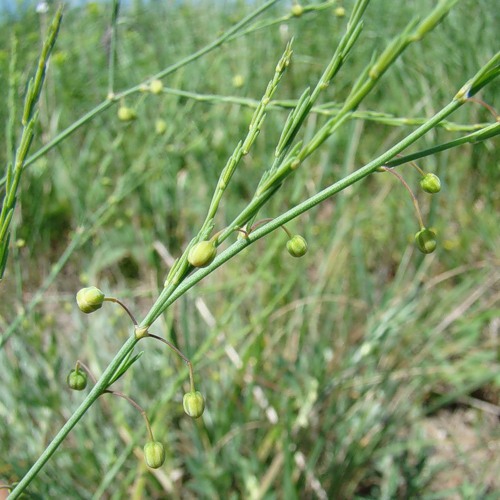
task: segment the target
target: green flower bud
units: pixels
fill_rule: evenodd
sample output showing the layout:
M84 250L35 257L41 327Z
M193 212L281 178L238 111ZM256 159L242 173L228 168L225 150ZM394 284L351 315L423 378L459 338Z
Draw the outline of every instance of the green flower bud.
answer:
M344 7L340 7L339 5L334 11L335 16L340 18L345 16L346 15L346 11Z
M432 173L428 173L421 179L420 184L422 188L425 192L433 194L439 192L441 188L441 184L438 176Z
M85 372L78 370L72 369L67 377L67 384L72 390L81 391L85 389L87 385L87 376Z
M183 398L183 406L185 413L193 418L199 418L203 414L205 406L205 402L202 394L198 391L192 391L185 394Z
M216 258L217 250L214 242L209 240L199 242L194 245L189 252L188 257L189 263L195 267L206 267Z
M161 93L163 89L163 84L161 80L155 79L150 82L149 87L150 92L157 95Z
M158 119L155 123L155 130L158 135L161 135L165 133L167 129L167 125L166 121L162 119Z
M426 228L423 228L415 234L415 239L417 246L422 253L428 254L433 252L437 246L436 235L433 231Z
M299 17L303 14L304 10L303 6L299 4L294 4L291 9L292 16Z
M144 455L146 463L149 467L154 468L158 468L162 466L165 460L165 451L164 447L162 443L158 441L148 441L144 447Z
M134 120L136 118L136 114L134 110L128 107L124 106L120 106L117 113L118 117L120 121L124 121L126 122Z
M104 293L96 287L92 286L79 290L76 296L76 300L79 308L83 312L87 314L91 313L101 308L105 297Z
M294 257L300 257L304 256L307 252L308 248L306 240L302 236L298 235L294 235L292 238L287 241L286 247L289 254Z
M245 81L242 75L238 74L236 74L232 79L232 83L235 88L240 88L244 86Z

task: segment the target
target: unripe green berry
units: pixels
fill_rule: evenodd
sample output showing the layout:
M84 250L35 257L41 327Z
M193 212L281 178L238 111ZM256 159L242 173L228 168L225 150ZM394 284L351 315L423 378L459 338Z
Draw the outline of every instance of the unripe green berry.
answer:
M158 468L162 466L165 460L165 451L164 447L162 443L158 441L149 441L144 447L144 455L146 463L149 467L154 468Z
M292 16L299 17L303 14L304 10L303 6L299 4L294 4L291 9Z
M436 249L437 243L436 239L436 235L431 229L423 228L415 234L415 239L417 246L421 252L427 254L432 253Z
M287 241L286 247L289 254L294 257L300 257L304 256L307 252L308 248L306 240L302 236L298 235L294 235L292 238Z
M67 384L72 390L81 391L85 389L87 385L87 376L85 372L78 370L72 369L67 377Z
M210 240L199 242L194 245L189 252L188 257L188 261L192 266L197 267L206 267L216 258L217 250L214 242Z
M127 122L130 121L134 120L136 118L136 114L135 111L131 108L124 106L120 106L117 113L119 120Z
M105 296L103 292L97 288L93 286L79 289L76 297L77 305L81 311L87 314L94 312L102 307L104 300Z
M202 394L198 391L192 391L185 394L183 398L183 406L185 413L193 418L199 418L203 414L205 406L205 402Z
M425 192L433 194L438 193L441 189L441 185L440 180L438 176L432 173L428 173L421 179L420 184L422 188Z

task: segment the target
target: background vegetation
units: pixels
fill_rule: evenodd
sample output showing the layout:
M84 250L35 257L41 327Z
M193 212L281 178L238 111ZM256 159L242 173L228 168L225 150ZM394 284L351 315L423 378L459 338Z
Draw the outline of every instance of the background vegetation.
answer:
M374 175L295 221L290 228L308 238L309 254L298 261L284 251L286 237L280 231L256 243L180 299L151 331L174 341L194 362L199 389L207 396L204 419L194 422L183 414L181 401L187 372L181 360L152 341L144 341L145 355L118 385L148 410L157 438L166 443L168 459L161 470L148 470L141 457L146 434L140 415L124 401L106 396L92 409L30 487L30 498L497 498L500 437L498 427L500 370L498 261L499 157L493 140L429 157L418 165L441 176L443 191L438 197L419 195L427 220L438 232L440 246L434 255L422 257L411 242L417 226L410 197L391 175ZM315 82L333 52L346 19L332 9L290 19L236 39L170 76L164 83L167 87L197 94L134 95L125 101L138 115L131 124L119 121L113 106L26 169L21 186L8 271L0 287L0 322L3 332L14 331L0 353L0 479L7 483L21 478L83 396L67 390L64 378L79 358L98 375L130 332L128 319L110 304L89 319L77 309L73 296L80 287L90 283L128 302L140 318L157 296L173 256L178 256L200 225L221 168L248 127L252 109L235 100L200 102L201 95L259 99L288 38L295 36L293 61L275 98L297 99L304 87ZM433 33L407 50L362 108L406 118L425 117L442 107L494 52L500 15L494 0L462 1ZM130 87L203 46L251 9L247 2L137 2L120 13L116 89ZM107 96L110 6L91 2L82 8L67 10L48 73L33 152ZM274 217L385 150L411 129L358 119L345 127L299 169L261 216ZM326 98L341 101L372 56L415 15L428 12L434 1L394 2L374 1L366 13L362 39ZM219 227L225 227L250 195L275 147L287 111L269 111L264 130L236 178L219 216ZM38 54L48 18L33 11L3 22L0 32L0 73L6 82L12 32L19 37L19 100ZM451 117L462 124L492 122L487 110L471 102ZM419 143L419 149L454 138L457 133L439 128ZM479 97L499 109L498 85L489 85ZM265 15L272 20L288 13L291 4L284 2ZM413 186L419 180L416 172L406 165L398 169ZM305 136L325 118L314 114L306 125ZM1 100L0 122L7 121L6 101ZM157 133L156 121L165 120L165 132ZM6 163L5 150L0 150L0 163Z

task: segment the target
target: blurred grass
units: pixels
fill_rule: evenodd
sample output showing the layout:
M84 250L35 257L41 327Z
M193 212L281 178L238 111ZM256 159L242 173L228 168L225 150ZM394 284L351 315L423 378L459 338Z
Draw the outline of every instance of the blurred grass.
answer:
M479 396L498 410L499 363L498 208L499 157L494 140L427 158L418 165L441 176L444 188L438 197L419 196L428 221L437 230L441 244L435 255L423 257L414 251L411 239L417 227L410 198L391 176L376 175L303 216L292 228L307 238L311 250L304 259L292 261L284 251L285 235L278 233L248 249L178 301L153 332L171 338L195 363L195 375L208 404L202 423L184 417L181 400L188 373L179 358L149 340L140 362L119 385L149 411L157 438L166 443L168 460L160 471L146 471L141 452L146 436L140 416L123 401L108 397L90 411L31 487L31 496L43 498L437 498L494 497L498 483L463 467L462 482L445 486L432 478L461 464L439 463L442 444L425 432L429 417L464 405L464 397ZM1 480L7 482L22 476L81 398L65 389L66 372L81 358L99 375L130 330L125 318L106 303L106 312L87 318L77 311L72 297L81 284L92 283L130 303L139 316L148 309L166 275L167 265L155 250L160 242L174 257L185 246L201 222L219 171L246 129L251 111L236 104L202 104L184 97L141 95L126 100L139 116L132 124L118 122L115 107L100 115L26 170L20 194L15 239L25 242L12 252L7 278L0 289L0 319L3 332L23 311L79 226L89 227L89 240L72 254L39 306L29 313L0 354ZM294 59L276 98L296 99L305 85L314 82L334 48L346 20L328 11L305 16L237 39L168 78L165 85L199 93L259 98L288 37L295 36ZM494 0L473 1L461 1L441 26L398 61L364 107L405 117L428 116L451 97L494 51L499 15ZM120 15L116 88L127 88L210 41L251 7L243 3L184 3L179 6L136 3ZM106 33L110 15L105 4L92 3L67 11L50 69L34 151L106 97ZM306 163L261 215L270 218L365 162L395 142L407 130L359 120L344 128ZM370 57L415 14L429 11L431 1L395 3L375 2L367 11L362 43L324 99L341 100ZM256 185L263 165L269 161L286 114L270 112L260 138L238 173L218 219L220 228L229 222ZM19 82L25 82L37 54L43 21L32 12L0 29L0 73L6 76L10 33L20 34ZM460 124L492 121L483 108L470 103L451 117ZM498 428L482 423L474 431L499 447ZM114 205L108 201L120 183L134 186L132 192ZM453 133L436 129L418 148L454 137ZM480 97L498 109L500 97L493 84ZM400 171L416 187L417 173L405 165ZM160 117L168 123L164 135L155 134L154 123ZM306 136L323 119L314 115L306 126ZM233 87L233 76L243 76L243 87ZM485 453L483 469L497 464ZM269 16L280 16L289 5L281 5ZM0 119L5 123L7 110L0 104ZM100 209L109 214L103 219L94 216ZM480 421L485 410L475 410Z

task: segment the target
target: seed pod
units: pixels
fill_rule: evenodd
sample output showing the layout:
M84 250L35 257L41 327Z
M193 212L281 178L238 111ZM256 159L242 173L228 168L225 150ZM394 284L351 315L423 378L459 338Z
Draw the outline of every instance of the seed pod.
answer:
M216 248L215 243L210 240L198 242L194 245L189 252L188 257L188 262L195 267L206 267L215 259L217 252Z
M82 312L89 314L101 308L105 297L104 293L96 287L90 286L79 290L76 296L77 305Z
M183 406L185 413L193 418L199 418L203 414L205 406L205 402L202 394L198 391L185 393L183 399Z
M136 118L136 114L134 110L131 108L124 106L120 106L117 113L119 120L122 121L126 122L134 120Z
M436 235L433 231L426 228L423 228L415 234L415 239L417 246L422 253L428 254L433 252L437 246Z
M294 257L300 257L304 256L307 252L308 248L306 240L302 236L298 235L294 235L292 238L287 241L286 247L289 254Z
M155 79L150 82L149 87L150 92L157 95L161 93L163 89L163 84L161 80Z
M67 377L67 384L72 390L81 391L85 389L87 385L87 376L85 372L78 370L72 369Z
M158 441L148 441L144 447L144 455L146 463L149 467L154 468L158 468L162 466L165 460L165 451L164 447L162 443Z
M441 189L441 185L440 180L438 176L432 173L427 173L420 181L420 185L425 192L433 194L438 193Z

